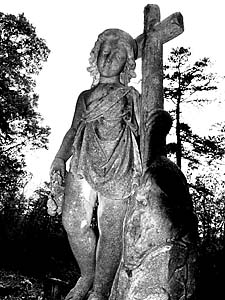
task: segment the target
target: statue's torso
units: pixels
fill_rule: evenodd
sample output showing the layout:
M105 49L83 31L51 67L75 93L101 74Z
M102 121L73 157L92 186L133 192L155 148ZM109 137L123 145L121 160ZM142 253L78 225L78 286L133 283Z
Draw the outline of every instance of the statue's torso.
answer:
M102 84L87 92L85 99L85 111L83 115L83 119L77 132L74 143L74 157L72 161L72 166L74 170L84 176L94 189L112 197L116 194L115 198L120 198L119 194L123 197L130 194L134 170L139 163L138 158L139 154L135 136L138 130L134 113L132 97L130 95L132 88L123 86L117 86L109 84Z
M131 118L132 112L132 103L127 99L126 95L122 96L118 101L118 95L112 96L118 88L117 86L108 84L103 86L97 87L92 93L86 100L86 108L87 112L91 111L95 105L94 102L98 102L102 101L102 105L104 112L99 114L96 120L93 121L93 126L95 127L95 131L99 139L103 141L113 141L117 138L119 133L125 126L125 121ZM122 91L120 92L126 94L127 91ZM123 89L125 87L119 87L119 88Z

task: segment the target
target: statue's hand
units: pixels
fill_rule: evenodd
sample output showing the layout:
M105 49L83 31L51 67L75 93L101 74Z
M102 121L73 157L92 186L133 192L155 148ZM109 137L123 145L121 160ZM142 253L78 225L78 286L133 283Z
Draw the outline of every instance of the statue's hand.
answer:
M56 157L53 161L50 169L50 177L52 177L52 176L55 172L59 172L62 178L64 179L66 174L66 165L65 161L61 158Z

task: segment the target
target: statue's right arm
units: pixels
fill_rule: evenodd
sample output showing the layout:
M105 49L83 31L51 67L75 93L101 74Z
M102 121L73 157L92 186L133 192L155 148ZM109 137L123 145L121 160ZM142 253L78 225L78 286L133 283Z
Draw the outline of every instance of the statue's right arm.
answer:
M64 179L66 171L66 161L71 157L72 153L72 148L75 136L83 114L85 106L85 102L84 96L85 92L82 92L79 97L77 101L72 123L70 128L69 129L66 133L64 137L61 145L52 163L50 171L50 176L55 171L59 171L61 175Z

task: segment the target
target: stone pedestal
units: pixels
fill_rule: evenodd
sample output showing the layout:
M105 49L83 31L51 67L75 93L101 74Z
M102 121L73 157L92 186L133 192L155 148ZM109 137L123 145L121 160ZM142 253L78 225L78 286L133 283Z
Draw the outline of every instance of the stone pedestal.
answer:
M128 212L125 226L124 239L124 253L112 290L110 300L181 300L194 299L196 284L196 272L197 266L196 262L197 258L193 232L192 232L194 217L190 219L190 232L183 230L185 228L175 228L161 205L163 201L158 202L158 200L166 200L160 190L153 186L147 198L143 196L143 190L135 195L132 199L133 203Z

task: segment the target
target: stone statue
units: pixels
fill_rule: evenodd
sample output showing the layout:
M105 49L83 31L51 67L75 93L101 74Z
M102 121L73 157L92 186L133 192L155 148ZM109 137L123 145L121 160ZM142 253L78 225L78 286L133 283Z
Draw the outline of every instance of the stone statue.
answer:
M53 177L58 172L65 180L65 198L62 209L62 216L63 224L67 233L71 248L80 268L81 276L73 289L67 295L66 300L73 299L83 299L92 287L88 300L99 300L108 299L113 280L120 262L123 244L122 245L123 224L128 202L132 192L137 185L142 172L138 146L139 94L134 88L126 86L131 78L135 76L135 60L137 53L137 46L134 39L124 31L117 29L109 29L100 34L91 53L89 70L94 78L92 88L81 93L77 101L75 112L71 127L64 137L62 144L51 166L51 173ZM98 200L98 215L99 237L98 242L90 226L94 205ZM65 179L66 169L65 163L71 156L70 169Z
M119 29L109 29L101 33L91 53L89 70L94 78L92 88L82 93L78 98L73 121L52 164L51 170L54 191L60 191L59 200L50 202L49 211L58 212L62 197L61 181L57 177L65 178L65 195L62 210L63 224L67 232L72 251L80 267L81 277L67 296L66 300L84 299L93 300L195 300L197 224L186 180L180 169L165 156L166 137L172 124L171 116L163 110L163 73L162 52L163 44L179 35L183 32L183 20L180 13L175 13L160 23L160 12L157 5L146 5L144 17L144 33L134 40L130 35ZM135 59L142 57L142 96L132 87L128 86L130 79L135 76ZM99 239L97 240L90 226L93 208L98 200L98 217ZM66 174L65 162L72 156L69 173Z

